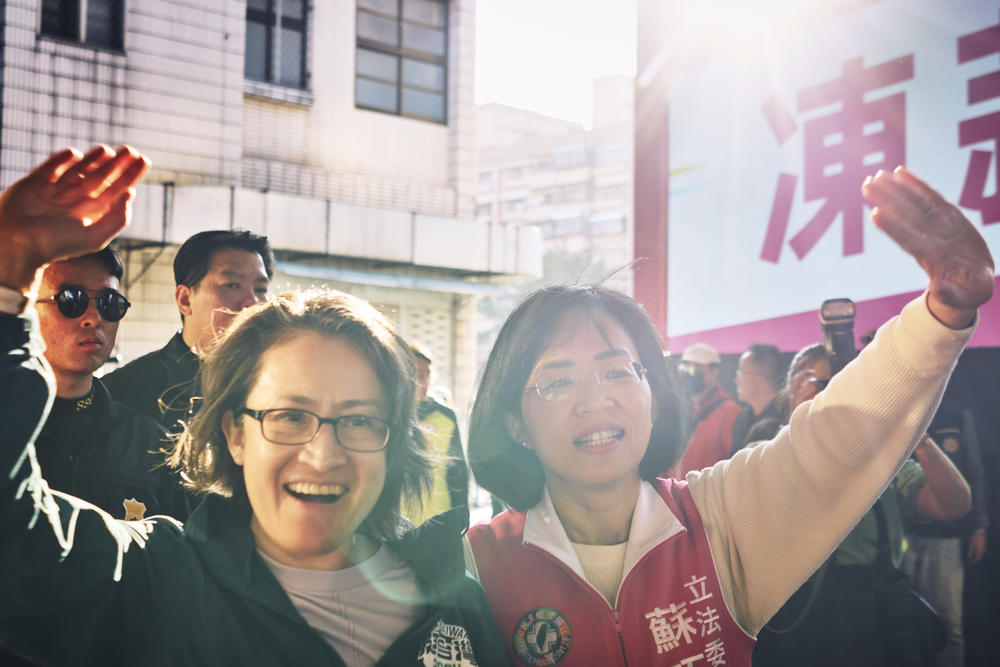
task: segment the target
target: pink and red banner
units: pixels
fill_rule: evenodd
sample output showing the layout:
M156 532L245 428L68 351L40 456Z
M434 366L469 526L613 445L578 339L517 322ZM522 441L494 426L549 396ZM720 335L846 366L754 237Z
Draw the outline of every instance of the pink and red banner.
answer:
M821 338L816 312L823 299L848 296L858 304L857 336L882 323L925 286L925 276L911 259L873 225L859 187L866 175L904 163L961 208L1000 256L1000 0L889 0L845 3L845 10L810 19L810 9L829 8L829 0L803 1L794 4L794 19L775 18L774 29L699 56L699 65L679 67L668 59L655 65L669 71L667 77L650 77L649 67L661 50L650 49L650 27L641 28L637 126L636 257L648 254L665 265L665 271L637 271L636 294L662 322L670 348L676 351L697 340L710 342L724 352L741 352L752 342L772 342L790 351ZM985 308L973 345L1000 346L1000 296ZM654 94L668 94L664 115L643 113ZM648 165L660 169L659 194L639 175ZM656 125L666 125L664 146L641 145L640 137L656 137ZM642 207L661 206L663 187L668 193L665 215L653 215ZM665 227L665 249L650 251L649 239L664 237L657 224ZM674 46L674 60L691 59ZM665 159L653 160L656 149L665 151ZM660 295L667 307L649 303Z

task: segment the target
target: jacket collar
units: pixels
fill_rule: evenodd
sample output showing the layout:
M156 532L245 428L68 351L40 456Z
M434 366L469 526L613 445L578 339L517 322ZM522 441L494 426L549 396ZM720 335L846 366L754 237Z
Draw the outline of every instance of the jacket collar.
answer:
M233 499L210 495L195 509L185 524L185 532L207 568L220 583L271 606L287 610L285 603L276 604L274 593L267 590L273 586L281 588L257 552L250 526L251 512L249 501L238 493ZM387 545L414 570L421 588L428 597L428 602L434 602L439 597L446 597L453 586L464 577L464 559L461 542L465 515L461 506L432 519Z
M168 342L162 349L167 358L172 362L178 364L185 363L198 365L199 361L197 355L190 349L183 339L182 332L178 331Z
M643 480L632 518L624 565L623 578L650 550L674 536L686 530L680 521L669 508L663 499L650 483ZM524 526L523 543L533 545L549 553L561 561L582 579L586 580L580 561L555 510L546 486L541 503L527 511Z

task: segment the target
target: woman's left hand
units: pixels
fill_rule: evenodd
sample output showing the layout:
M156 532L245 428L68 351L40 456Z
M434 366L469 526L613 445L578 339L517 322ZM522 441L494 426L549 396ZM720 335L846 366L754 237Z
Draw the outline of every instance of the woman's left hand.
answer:
M994 262L985 240L960 210L904 167L898 167L891 173L881 170L862 185L862 193L875 207L872 211L873 222L905 250L913 256L929 277L927 305L934 316L945 325L957 329L964 328L972 323L977 309L991 298L994 288Z

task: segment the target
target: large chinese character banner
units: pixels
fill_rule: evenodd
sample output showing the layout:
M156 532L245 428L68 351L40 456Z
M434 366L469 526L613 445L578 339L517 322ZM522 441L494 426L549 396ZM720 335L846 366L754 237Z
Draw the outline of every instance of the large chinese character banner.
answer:
M858 304L857 336L882 323L925 286L927 280L915 263L874 226L859 187L866 175L904 163L961 208L985 236L996 257L1000 258L1000 0L886 0L851 3L814 20L806 18L812 2L793 3L797 18L739 48L725 49L693 66L676 68L669 75L666 277L666 334L674 352L699 339L728 352L740 352L751 342L770 341L789 351L821 338L816 312L823 299L848 296ZM973 345L1000 346L1000 300L987 305Z

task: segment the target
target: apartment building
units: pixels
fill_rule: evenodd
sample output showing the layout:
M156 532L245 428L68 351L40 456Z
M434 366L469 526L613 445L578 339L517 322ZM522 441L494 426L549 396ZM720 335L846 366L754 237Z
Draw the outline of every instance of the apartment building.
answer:
M610 282L620 289L631 292L631 273L626 266L632 259L633 78L621 75L600 78L594 82L593 129L585 130L580 124L498 104L480 105L478 120L478 171L476 183L476 220L540 230L547 256L546 278L557 280L599 279L625 266Z
M267 234L278 254L277 290L321 283L366 297L399 323L404 334L425 344L436 356L436 382L452 393L460 412L468 405L475 376L476 301L500 288L495 283L541 273L541 242L538 230L476 218L476 110L473 103L475 0L0 0L0 87L0 185L7 186L53 150L69 145L84 147L97 142L133 144L151 157L154 165L137 199L133 224L116 244L126 261L125 289L134 306L120 328L118 353L124 362L162 345L180 325L173 301L172 259L180 242L205 229L241 228Z

